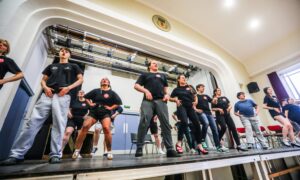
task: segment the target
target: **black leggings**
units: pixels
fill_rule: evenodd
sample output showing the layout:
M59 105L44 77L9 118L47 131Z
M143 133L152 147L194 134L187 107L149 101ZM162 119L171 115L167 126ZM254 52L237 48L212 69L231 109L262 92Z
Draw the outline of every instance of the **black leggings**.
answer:
M177 115L178 119L182 122L181 125L182 127L180 128L184 129L188 128L188 118L192 123L194 127L194 131L191 132L194 134L195 139L197 142L197 144L200 144L201 142L202 137L201 136L201 130L199 121L195 111L193 108L194 107L185 107L181 105L182 106L177 107ZM181 140L183 139L179 139L177 140Z
M232 118L230 115L231 114L225 114L223 115L217 115L216 117L216 121L220 127L219 130L219 140L221 140L226 131L226 130L228 126L229 131L232 135L234 139L234 140L238 147L241 144L238 135L236 128L236 127ZM227 127L226 126L227 123Z

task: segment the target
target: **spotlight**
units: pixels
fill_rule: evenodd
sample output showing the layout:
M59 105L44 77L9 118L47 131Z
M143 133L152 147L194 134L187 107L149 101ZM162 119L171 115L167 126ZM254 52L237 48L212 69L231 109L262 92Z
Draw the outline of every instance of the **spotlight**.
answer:
M66 41L66 45L69 49L71 46L71 41L73 41L69 38L67 38Z
M107 51L107 57L112 57L113 53L113 49L111 49Z

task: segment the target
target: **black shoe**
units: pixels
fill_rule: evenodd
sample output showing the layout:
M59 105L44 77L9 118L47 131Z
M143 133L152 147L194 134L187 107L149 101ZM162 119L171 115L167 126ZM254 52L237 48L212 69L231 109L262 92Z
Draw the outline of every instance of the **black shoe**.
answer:
M108 153L104 153L103 156L103 157L107 157L108 155Z
M167 157L181 157L181 155L180 155L174 150L168 150L167 153Z
M299 145L297 142L292 142L291 145L293 147L300 147L300 143Z
M263 146L263 150L269 150L273 148L268 146Z
M57 157L53 157L49 159L49 163L52 164L61 163L61 159Z
M9 158L1 162L0 163L1 166L15 165L23 162L25 160L23 159L18 159L13 157L9 157Z
M239 151L248 151L248 149L244 147L243 147L240 145L239 147L238 145L236 149Z
M143 156L143 152L142 148L137 148L135 155L135 157L142 157Z

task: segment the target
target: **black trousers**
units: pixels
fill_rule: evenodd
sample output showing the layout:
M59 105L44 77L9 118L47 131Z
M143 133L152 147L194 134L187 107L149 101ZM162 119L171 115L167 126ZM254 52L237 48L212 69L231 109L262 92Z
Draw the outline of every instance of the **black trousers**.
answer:
M219 128L219 139L221 140L225 133L228 126L229 131L232 135L236 144L239 146L241 144L238 135L236 128L236 127L232 118L230 115L231 114L226 114L222 115L217 115L216 117L216 121L220 127ZM227 128L226 126L227 124Z
M199 143L200 145L202 137L201 136L201 130L200 125L197 114L193 108L194 107L186 107L182 105L178 107L177 108L177 116L179 120L181 120L182 124L181 122L182 129L187 129L188 127L188 119L191 121L194 127L194 131L191 132L194 134L195 139L198 145ZM179 138L178 140L180 140Z

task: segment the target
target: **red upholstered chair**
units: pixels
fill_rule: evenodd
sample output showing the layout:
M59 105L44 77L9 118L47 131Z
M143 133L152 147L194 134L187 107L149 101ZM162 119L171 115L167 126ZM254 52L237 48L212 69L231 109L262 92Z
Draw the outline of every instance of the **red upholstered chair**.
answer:
M246 143L246 141L245 128L243 127L238 127L240 128L236 128L236 129L238 133L239 137L243 143Z

